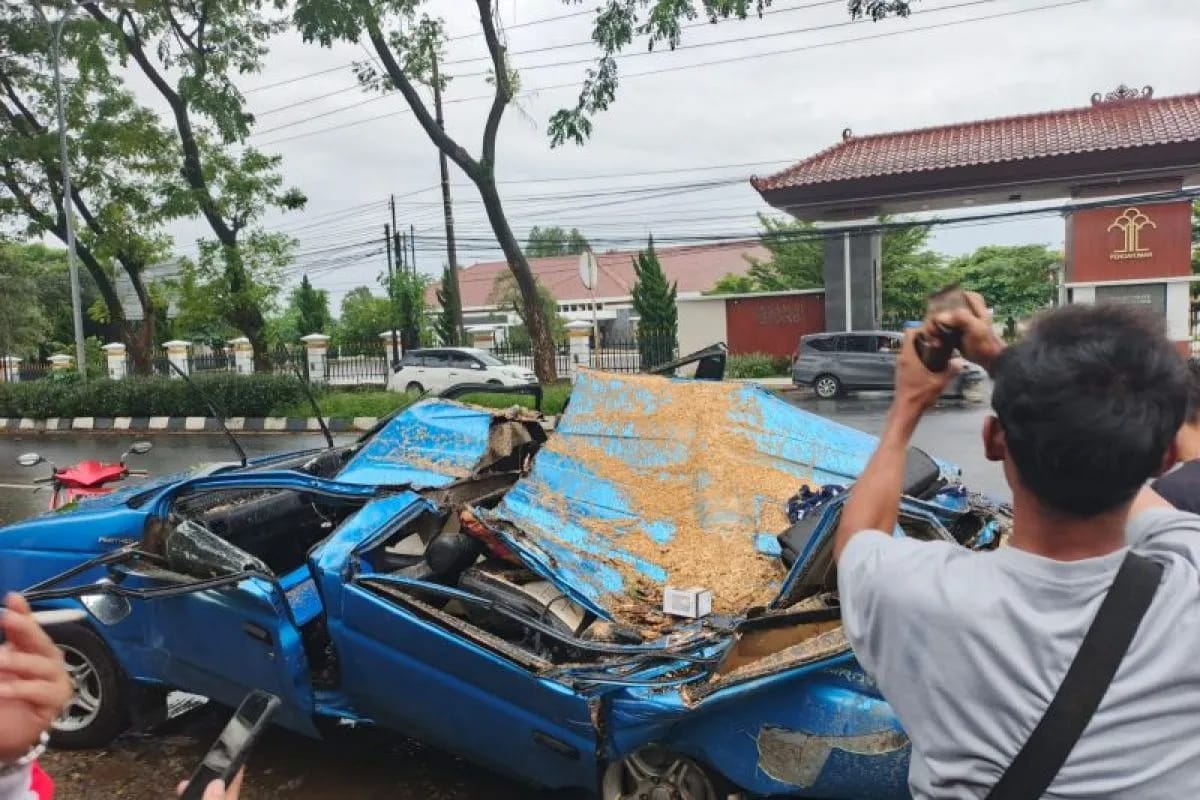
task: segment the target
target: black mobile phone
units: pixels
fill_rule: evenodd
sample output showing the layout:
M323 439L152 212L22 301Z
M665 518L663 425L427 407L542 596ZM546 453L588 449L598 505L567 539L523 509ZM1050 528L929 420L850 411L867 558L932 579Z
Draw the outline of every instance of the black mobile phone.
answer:
M936 345L926 340L923 335L918 334L914 343L918 355L926 367L932 372L941 372L946 369L954 351L961 346L962 332L938 325L941 342ZM971 308L959 284L954 283L930 295L927 301L927 315L931 317L939 312L961 308Z
M248 694L192 775L180 800L201 800L208 785L217 780L223 780L227 786L242 767L250 750L268 724L280 701L278 697L260 690L255 690Z

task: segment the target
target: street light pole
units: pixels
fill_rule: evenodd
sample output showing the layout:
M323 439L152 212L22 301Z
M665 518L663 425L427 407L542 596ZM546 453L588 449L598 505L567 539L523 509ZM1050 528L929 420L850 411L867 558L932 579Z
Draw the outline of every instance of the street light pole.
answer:
M83 326L81 289L76 252L73 200L71 186L68 146L60 64L61 58L61 39L65 25L71 14L79 6L73 3L65 6L57 22L52 24L35 2L34 10L46 25L51 37L51 51L57 107L57 118L62 178L62 200L66 233L68 263L71 293L77 368L82 378L86 379L86 355Z

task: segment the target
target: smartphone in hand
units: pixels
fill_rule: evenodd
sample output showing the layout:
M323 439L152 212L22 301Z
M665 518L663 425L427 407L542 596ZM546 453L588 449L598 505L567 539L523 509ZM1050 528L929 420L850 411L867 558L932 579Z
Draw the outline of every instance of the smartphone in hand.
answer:
M227 786L244 764L250 750L268 725L280 702L278 697L260 690L253 690L243 701L218 738L209 750L189 780L180 800L201 800L208 785L217 780L222 780Z
M926 339L922 334L918 334L914 343L918 354L925 366L932 372L941 372L946 369L954 351L960 347L962 342L962 332L937 325L940 341L935 343ZM961 308L970 308L965 293L958 284L954 283L929 296L927 303L927 318L932 318L941 312Z

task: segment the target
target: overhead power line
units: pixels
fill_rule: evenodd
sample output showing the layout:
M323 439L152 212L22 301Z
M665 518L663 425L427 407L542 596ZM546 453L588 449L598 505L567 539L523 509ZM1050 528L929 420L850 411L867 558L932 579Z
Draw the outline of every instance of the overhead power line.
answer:
M733 57L666 67L622 75L621 79L626 80L706 67L797 53L942 29L960 25L1079 5L1092 0L1062 0L1058 2L992 14L919 26L907 27L880 33L790 48L738 55ZM344 129L412 112L406 107L378 115L259 143L261 148ZM578 88L579 82L573 82L530 88L530 93L569 88ZM490 94L445 100L446 104L494 99ZM302 119L253 134L257 136L306 123L309 119ZM993 0L971 0L967 3L935 9L941 11ZM339 108L339 113L358 107L375 98Z

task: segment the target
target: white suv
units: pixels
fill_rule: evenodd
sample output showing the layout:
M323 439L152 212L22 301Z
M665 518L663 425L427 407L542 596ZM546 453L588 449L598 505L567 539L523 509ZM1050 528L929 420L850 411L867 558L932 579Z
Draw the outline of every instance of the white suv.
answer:
M456 347L419 349L405 354L388 381L388 390L422 393L427 391L436 393L455 385L466 383L481 383L509 386L537 383L536 375L527 368L510 365L481 349Z

